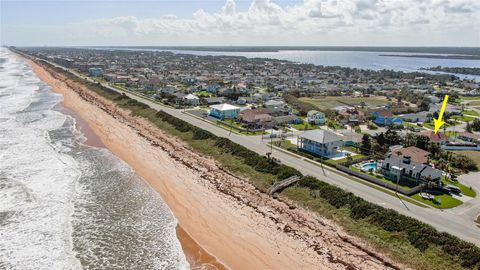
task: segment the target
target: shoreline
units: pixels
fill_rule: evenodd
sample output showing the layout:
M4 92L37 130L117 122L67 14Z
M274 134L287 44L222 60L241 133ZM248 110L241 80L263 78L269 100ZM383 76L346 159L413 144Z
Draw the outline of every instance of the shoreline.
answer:
M346 234L343 229L331 221L301 208L294 207L287 201L277 200L258 192L250 183L223 170L213 159L197 154L182 141L153 126L144 119L130 115L129 111L124 110L78 83L65 80L63 76L28 61L39 78L51 86L54 91L63 95L65 105L85 119L109 150L128 164L157 191L173 212L181 227L206 253L215 254L216 261L232 269L332 269L359 268L366 269L405 268L400 264L394 263L383 254L372 252L369 245L359 239ZM181 230L177 230L178 237L183 239Z
M176 236L181 245L182 250L184 253L187 260L190 265L191 269L228 270L224 265L217 261L217 259L206 251L182 228L180 224L177 223L175 230ZM75 128L82 133L86 140L81 143L89 146L108 149L108 147L103 143L101 139L90 126L88 122L81 117L78 113L74 111L64 104L65 99L53 107L53 110L69 116L75 119ZM55 92L52 88L53 92L60 94L62 93ZM149 185L152 189L154 188Z

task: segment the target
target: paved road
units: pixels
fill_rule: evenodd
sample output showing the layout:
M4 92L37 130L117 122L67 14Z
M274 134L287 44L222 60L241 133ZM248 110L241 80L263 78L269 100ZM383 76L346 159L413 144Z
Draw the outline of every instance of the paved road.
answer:
M426 208L403 201L399 198L370 187L366 185L350 179L341 174L336 170L325 166L324 170L320 167L309 162L304 161L302 158L273 149L272 156L279 159L282 163L294 167L304 174L314 176L321 180L340 187L353 193L369 201L397 211L405 215L415 218L433 226L440 231L444 231L476 244L480 246L480 229L475 224L473 220L480 212L480 195L461 206L453 209L445 210L440 210L432 208ZM170 108L154 102L150 99L130 93L125 93L127 96L147 104L152 108L156 110L162 110L176 117L209 131L218 136L230 138L233 141L263 155L270 151L270 147L266 144L269 140L262 140L261 136L248 136L232 133L211 123L202 120L185 113L181 110ZM468 182L477 187L477 191L480 191L480 184L473 180L475 176ZM106 84L102 84L106 87L118 92L123 92ZM83 76L75 74L85 79L92 81L92 80Z

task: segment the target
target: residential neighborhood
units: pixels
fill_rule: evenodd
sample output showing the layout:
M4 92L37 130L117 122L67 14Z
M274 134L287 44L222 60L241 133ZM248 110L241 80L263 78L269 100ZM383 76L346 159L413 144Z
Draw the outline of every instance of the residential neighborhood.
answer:
M29 48L32 54L85 75L98 83L106 84L119 90L138 94L229 131L246 136L258 136L272 147L303 156L322 165L329 166L388 189L402 192L414 200L439 208L447 208L460 204L473 193L456 180L458 176L480 165L480 129L478 124L480 112L480 85L470 81L466 89L464 81L454 76L380 71L376 72L337 67L325 67L279 60L225 56L214 57L172 53L165 51L135 51L44 48ZM446 107L444 118L446 123L438 133L434 132L433 119L438 117L444 94L450 94L450 102ZM466 197L457 197L463 192L467 193ZM442 194L450 196L447 200Z

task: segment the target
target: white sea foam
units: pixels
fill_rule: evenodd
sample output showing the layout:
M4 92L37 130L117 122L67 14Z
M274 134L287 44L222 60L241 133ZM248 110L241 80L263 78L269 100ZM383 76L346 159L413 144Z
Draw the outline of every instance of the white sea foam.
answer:
M46 95L39 95L39 81L22 62L3 49L0 55L4 59L0 73L0 117L2 121L0 127L0 210L0 265L7 269L80 269L80 265L72 250L70 217L73 211L74 183L79 174L75 160L57 150L49 142L48 131L60 127L65 120L65 116L51 110L38 108L36 111L27 109L35 102L39 102ZM50 107L60 100L57 95L49 94L50 100L44 104Z
M0 269L185 269L189 268L175 233L176 221L170 211L155 192L136 176L129 166L119 160L107 150L90 147L80 144L82 135L75 128L74 118L51 109L61 100L61 96L54 93L38 79L24 62L2 47L0 54Z

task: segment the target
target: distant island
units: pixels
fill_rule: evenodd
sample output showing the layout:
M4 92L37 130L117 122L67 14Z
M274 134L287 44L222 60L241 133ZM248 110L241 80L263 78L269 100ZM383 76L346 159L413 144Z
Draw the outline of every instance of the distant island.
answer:
M421 68L420 70L438 71L441 72L452 73L468 75L475 75L480 76L480 68L460 67L449 67L435 66L437 67Z
M429 54L422 54L408 55L388 54L382 54L379 56L394 57L401 57L420 58L425 58L444 59L450 59L469 60L480 60L480 55L449 55Z

